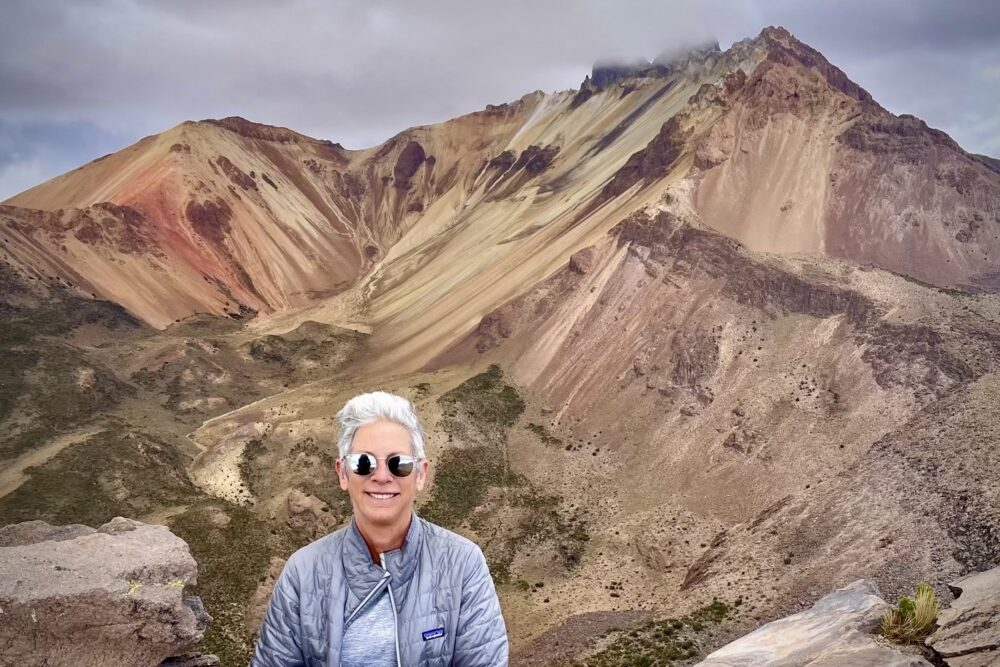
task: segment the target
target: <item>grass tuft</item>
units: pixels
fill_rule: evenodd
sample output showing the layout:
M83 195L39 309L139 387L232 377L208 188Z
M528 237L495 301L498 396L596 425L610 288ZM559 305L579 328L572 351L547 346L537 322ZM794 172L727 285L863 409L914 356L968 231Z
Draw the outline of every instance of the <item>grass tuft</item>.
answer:
M891 641L899 643L921 643L933 631L937 618L937 600L932 587L927 582L922 582L917 585L914 597L903 596L899 600L896 607L888 610L883 616L881 628L881 634Z

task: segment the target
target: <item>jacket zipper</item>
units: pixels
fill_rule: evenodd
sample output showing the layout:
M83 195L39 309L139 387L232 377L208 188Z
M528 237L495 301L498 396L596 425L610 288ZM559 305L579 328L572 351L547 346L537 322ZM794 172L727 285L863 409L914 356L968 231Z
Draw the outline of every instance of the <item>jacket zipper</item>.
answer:
M383 576L380 580L359 604L344 623L345 630L376 593L381 591L383 584L387 583L392 576L386 567L385 562L384 554L380 553L380 562L384 572ZM394 624L394 641L397 667L402 667L398 634L398 620L394 597L390 584L387 587L393 614Z
M394 622L394 637L397 667L402 667L398 633L398 621L396 607L394 597L392 590L391 584L387 584L387 588L390 600L390 604L392 609ZM385 564L384 553L380 553L380 558L381 564L386 573L387 579L390 575Z
M361 610L363 610L366 605L375 594L381 591L383 584L385 584L391 576L387 569L380 580L365 597L359 604L344 623L345 630Z

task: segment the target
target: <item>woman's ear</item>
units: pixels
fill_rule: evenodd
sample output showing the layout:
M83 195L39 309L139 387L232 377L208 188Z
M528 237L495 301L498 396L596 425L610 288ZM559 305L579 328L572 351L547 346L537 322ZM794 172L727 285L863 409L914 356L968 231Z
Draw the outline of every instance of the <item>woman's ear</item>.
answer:
M335 468L338 478L340 486L342 490L348 490L348 485L347 472L342 459L337 459L335 462Z
M417 463L417 467L415 485L417 491L422 491L425 485L427 473L429 466L427 459L422 459Z

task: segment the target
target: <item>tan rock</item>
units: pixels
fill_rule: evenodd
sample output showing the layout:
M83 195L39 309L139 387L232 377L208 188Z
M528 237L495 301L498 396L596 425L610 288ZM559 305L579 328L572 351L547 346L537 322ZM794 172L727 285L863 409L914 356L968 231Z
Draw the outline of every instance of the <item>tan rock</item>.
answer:
M162 526L148 525L119 517L95 530L85 526L54 527L39 521L0 528L0 596L0 644L6 665L85 666L155 665L200 640L210 619L198 598L183 596L185 585L196 583L197 565L184 541Z

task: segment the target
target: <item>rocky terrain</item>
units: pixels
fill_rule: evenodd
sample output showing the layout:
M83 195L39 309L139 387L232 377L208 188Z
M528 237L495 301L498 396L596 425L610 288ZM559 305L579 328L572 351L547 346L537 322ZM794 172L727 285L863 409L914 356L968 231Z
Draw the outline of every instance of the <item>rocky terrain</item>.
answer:
M1000 608L1000 569L995 568L962 579L949 585L957 597L950 607L940 612L936 629L922 644L894 645L879 634L883 616L891 606L882 599L876 586L870 581L860 580L823 597L808 610L770 623L710 654L698 667L732 667L764 664L778 666L807 665L842 665L882 667L920 667L940 664L952 667L986 667L997 664L1000 655L995 648L1000 637L997 614Z
M188 544L199 566L197 593L213 619L199 648L227 664L245 664L274 578L293 549L343 524L351 508L332 477L337 409L356 392L385 388L413 399L427 426L433 483L417 502L423 516L478 540L487 554L507 618L515 664L627 664L640 648L661 664L689 664L768 621L802 611L833 590L867 578L890 600L927 580L946 604L955 596L946 582L1000 565L1000 327L997 253L1000 249L1000 171L916 118L889 113L823 56L779 27L722 50L706 47L674 60L595 69L578 90L531 95L436 125L413 128L361 152L239 118L185 123L14 196L0 210L0 525L33 520L99 527L118 515L168 527Z

